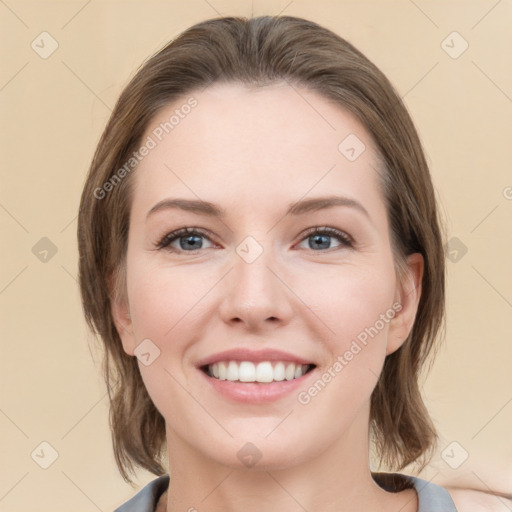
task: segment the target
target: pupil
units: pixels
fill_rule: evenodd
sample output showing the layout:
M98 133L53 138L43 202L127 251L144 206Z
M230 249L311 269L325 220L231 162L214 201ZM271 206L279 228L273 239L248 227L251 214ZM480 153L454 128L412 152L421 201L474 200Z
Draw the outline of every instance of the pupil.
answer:
M322 245L322 239L327 240L323 244L324 247L321 248L328 248L329 244L328 240L326 239L330 238L326 235L314 235L314 241L315 245L317 243L321 245Z
M195 242L199 240L200 242L200 237L199 237L195 235L192 235L190 236L181 238L180 241L180 245L182 249L187 247L190 248L196 248L192 246ZM185 244L182 244L182 242L183 238L187 239L186 240Z

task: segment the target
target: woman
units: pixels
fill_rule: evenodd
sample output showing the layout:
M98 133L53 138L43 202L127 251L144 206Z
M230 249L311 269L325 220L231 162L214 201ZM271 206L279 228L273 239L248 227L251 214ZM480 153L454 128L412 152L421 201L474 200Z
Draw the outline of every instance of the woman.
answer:
M105 345L104 371L111 403L110 416L116 462L126 482L135 465L160 476L116 511L266 510L309 511L371 510L412 512L477 510L477 497L398 473L371 472L370 457L394 472L414 462L424 468L435 448L436 432L420 395L418 375L436 349L444 319L445 294L444 239L429 172L415 128L401 100L384 75L347 41L310 21L291 17L221 18L194 25L145 63L122 93L96 151L83 192L79 217L80 283L86 319Z

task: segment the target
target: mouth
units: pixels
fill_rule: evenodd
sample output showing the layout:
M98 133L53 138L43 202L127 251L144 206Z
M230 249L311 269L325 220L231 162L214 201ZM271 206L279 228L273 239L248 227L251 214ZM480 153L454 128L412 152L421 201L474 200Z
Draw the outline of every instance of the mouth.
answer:
M216 380L240 383L249 383L268 384L285 381L291 381L299 379L313 370L317 366L314 364L301 364L288 361L262 361L258 362L246 361L225 360L201 366L199 369L209 377Z
M239 347L234 349L228 350L207 356L196 363L197 371L203 378L207 390L213 392L215 396L235 402L249 404L262 404L276 401L282 399L288 400L299 388L307 386L309 382L315 378L318 367L309 357L269 348L257 350Z

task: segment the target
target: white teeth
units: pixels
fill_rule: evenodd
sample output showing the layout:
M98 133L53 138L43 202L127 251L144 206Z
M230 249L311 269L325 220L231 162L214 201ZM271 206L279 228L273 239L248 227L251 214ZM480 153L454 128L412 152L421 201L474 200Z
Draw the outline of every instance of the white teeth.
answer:
M286 380L291 380L294 378L295 370L295 365L293 364L289 364L286 366L285 375Z
M242 382L254 382L256 379L256 368L253 362L244 361L240 363L239 370L239 380Z
M219 376L217 377L221 380L226 380L226 367L225 363L221 362L219 362L218 365L218 370ZM211 369L210 364L209 369L209 370L211 374Z
M302 365L293 363L279 362L272 363L268 361L260 362L256 364L249 361L223 361L208 365L208 374L213 377L223 380L246 382L253 382L268 383L276 381L291 380L298 378L305 374L308 369L309 365Z
M275 366L273 370L273 380L277 381L281 381L285 379L285 367L283 363L282 362L278 362Z
M226 380L234 381L238 380L239 374L238 366L234 361L230 361L227 368L226 376Z
M256 381L264 383L273 382L273 370L272 366L270 362L260 362L256 368Z

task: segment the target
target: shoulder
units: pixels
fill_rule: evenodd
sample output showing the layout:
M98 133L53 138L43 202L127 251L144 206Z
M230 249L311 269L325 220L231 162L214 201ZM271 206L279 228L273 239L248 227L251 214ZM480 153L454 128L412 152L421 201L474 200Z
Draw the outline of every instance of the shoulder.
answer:
M445 488L450 495L455 505L458 512L502 512L506 509L510 509L512 505L512 501L511 496L507 497L500 494L495 494L468 488L452 487L446 486Z

